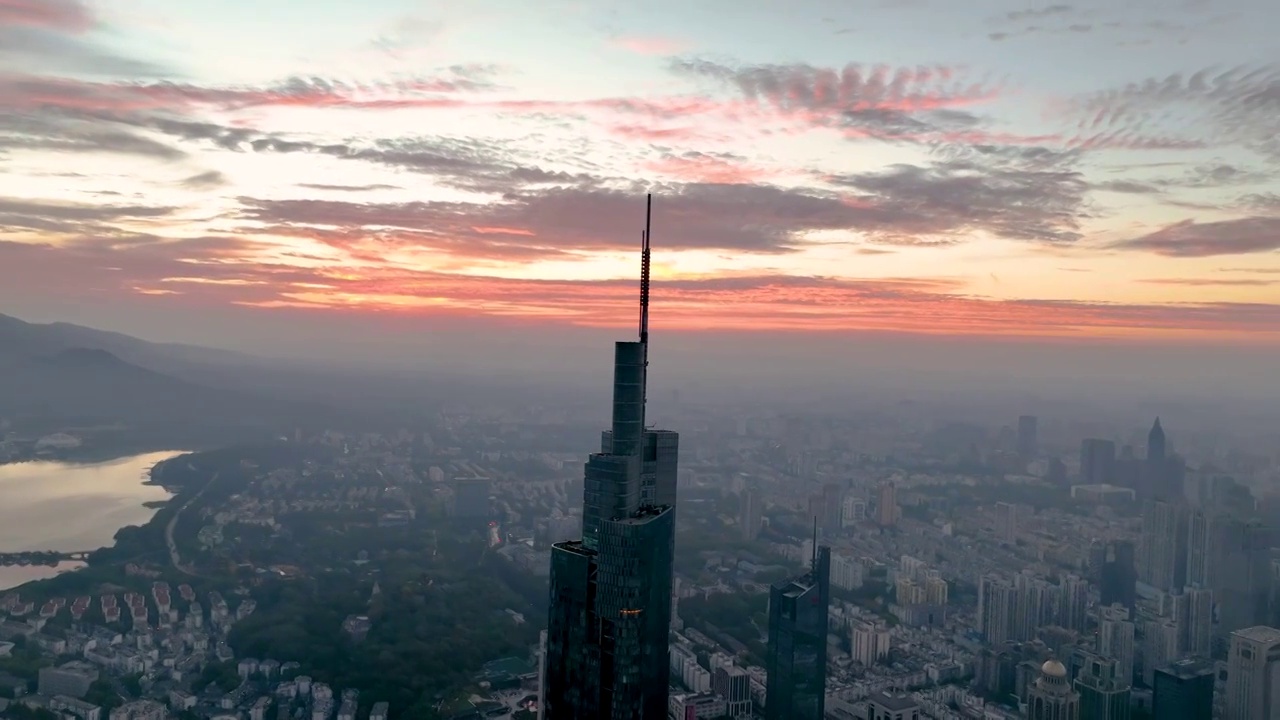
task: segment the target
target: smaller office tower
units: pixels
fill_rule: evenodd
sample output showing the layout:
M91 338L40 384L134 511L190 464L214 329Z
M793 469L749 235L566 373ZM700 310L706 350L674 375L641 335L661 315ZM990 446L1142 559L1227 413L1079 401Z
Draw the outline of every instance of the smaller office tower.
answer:
M712 691L726 702L727 717L735 719L742 718L750 719L752 712L752 704L750 690L750 677L744 669L731 665L723 667L716 667L712 675Z
M1129 720L1131 687L1130 682L1120 677L1116 660L1089 653L1083 657L1084 662L1078 673L1074 686L1080 697L1080 720Z
M820 546L816 551L810 571L794 579L774 584L770 590L765 713L766 720L824 720L829 595L830 547Z
M1232 633L1228 661L1224 720L1260 720L1273 718L1280 708L1280 630L1262 625L1238 630Z
M1212 661L1202 658L1180 660L1165 668L1157 669L1155 675L1153 702L1153 717L1157 720L1199 720L1213 717L1215 666Z

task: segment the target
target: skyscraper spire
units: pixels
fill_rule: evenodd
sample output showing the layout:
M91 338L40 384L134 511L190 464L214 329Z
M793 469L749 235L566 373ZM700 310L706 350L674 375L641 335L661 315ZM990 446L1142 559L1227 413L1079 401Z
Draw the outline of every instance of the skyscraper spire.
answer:
M547 720L660 720L667 716L668 655L674 556L674 510L678 461L678 435L671 431L648 429L644 425L650 280L650 225L652 198L648 196L642 246L639 339L615 343L612 426L601 434L601 451L589 456L584 470L583 539L556 543L552 547L546 658L542 704Z
M642 235L642 257L641 280L639 338L641 343L647 344L648 336L648 323L650 288L650 253L652 194L648 194L646 200L645 230Z

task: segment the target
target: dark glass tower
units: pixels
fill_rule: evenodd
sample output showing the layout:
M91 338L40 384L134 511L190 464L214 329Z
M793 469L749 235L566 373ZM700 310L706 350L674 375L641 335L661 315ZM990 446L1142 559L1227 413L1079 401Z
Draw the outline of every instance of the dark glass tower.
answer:
M817 548L810 571L794 579L774 584L770 590L765 713L766 720L822 720L825 716L825 693L830 565L830 549L824 546Z
M1153 715L1156 720L1196 720L1213 717L1213 708L1215 671L1213 662L1205 659L1187 659L1174 663L1166 668L1157 669L1154 676Z
M1136 569L1134 544L1129 541L1113 540L1108 542L1095 541L1091 548L1091 571L1094 581L1099 585L1102 607L1118 603L1134 611L1136 599Z
M552 549L545 680L543 703L545 720L662 720L667 714L669 664L668 645L671 605L678 434L669 431L645 430L649 279L649 227L647 211L642 254L640 341L615 343L612 427L602 434L602 452L590 455L585 467L582 540L556 543Z

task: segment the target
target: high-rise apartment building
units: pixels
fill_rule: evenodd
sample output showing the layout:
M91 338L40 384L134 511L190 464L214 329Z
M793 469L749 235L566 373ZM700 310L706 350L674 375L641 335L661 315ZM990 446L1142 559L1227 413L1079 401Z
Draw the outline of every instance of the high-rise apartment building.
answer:
M1018 418L1017 433L1017 453L1020 459L1025 462L1035 459L1038 453L1038 420L1035 416L1023 415Z
M1143 679L1146 687L1153 687L1156 670L1165 667L1179 658L1179 626L1169 618L1159 618L1147 621L1144 626L1143 671Z
M868 621L860 621L854 623L851 629L851 655L854 661L861 663L865 667L870 667L879 663L888 657L891 644L891 636L888 628L881 624Z
M642 255L640 341L615 343L612 428L602 435L602 452L590 455L585 467L582 539L552 545L543 715L549 720L646 720L666 718L669 665L668 638L671 615L672 575L678 436L673 432L645 430L649 292L649 237L647 213Z
M1280 715L1280 630L1265 625L1236 630L1231 636L1225 693L1224 720L1270 720Z
M773 584L770 592L768 639L766 654L766 685L765 720L824 720L829 594L830 548L823 546L817 549L810 571L794 579Z
M1059 626L1080 633L1084 632L1087 619L1087 609L1089 594L1089 584L1087 580L1076 575L1068 574L1061 577L1060 586L1061 598L1059 604L1059 610L1057 622Z
M1080 720L1130 720L1130 709L1131 682L1119 676L1118 664L1115 660L1091 653L1086 653L1075 681L1074 686L1080 697Z
M1116 660L1117 667L1117 677L1128 684L1132 682L1135 658L1135 624L1131 621L1128 609L1118 605L1099 608L1099 655Z
M1152 713L1155 720L1200 720L1213 717L1215 666L1212 661L1201 658L1181 660L1155 672Z

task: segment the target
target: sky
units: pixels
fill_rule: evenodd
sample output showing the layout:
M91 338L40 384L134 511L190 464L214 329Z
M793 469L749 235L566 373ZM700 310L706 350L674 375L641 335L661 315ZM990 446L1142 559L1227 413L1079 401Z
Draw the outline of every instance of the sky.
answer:
M283 338L300 328L365 327L360 342L393 343L394 327L517 328L541 334L634 326L644 195L652 192L655 333L875 334L1233 345L1280 342L1280 4L1270 0L1142 0L1066 3L1037 0L712 0L627 3L605 0L338 1L0 0L0 311L37 321L65 320L166 340L237 346Z

